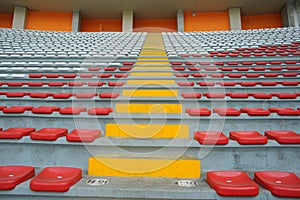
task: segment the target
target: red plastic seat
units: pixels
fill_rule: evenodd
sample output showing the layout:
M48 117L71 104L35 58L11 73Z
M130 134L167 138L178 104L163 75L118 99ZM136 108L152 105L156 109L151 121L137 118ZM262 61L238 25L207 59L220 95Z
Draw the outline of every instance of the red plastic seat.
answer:
M66 135L66 137L67 141L72 142L92 142L96 139L100 137L101 137L101 132L100 130L84 129L74 129L73 131Z
M128 74L114 74L114 77L117 78L124 78L128 77Z
M62 75L64 79L65 77L66 79L71 78L72 79L77 77L77 74L64 74Z
M300 66L289 66L285 69L290 70L296 70L296 71L300 70Z
M220 82L216 83L219 84L221 86L234 86L237 84L234 82Z
M218 68L216 67L205 67L205 69L204 67L205 71L217 71Z
M282 71L284 69L281 67L270 67L269 69L272 71Z
M180 86L194 86L194 82L178 82L177 84Z
M35 114L51 114L55 111L59 111L60 109L60 107L52 106L39 106L41 107L33 108L32 108L31 112Z
M69 86L73 87L74 86L80 87L86 84L83 82L69 82L68 85Z
M95 77L95 74L87 73L82 73L84 74L79 74L79 77L82 78L91 78Z
M48 82L47 85L51 87L60 87L65 85L65 83L63 82Z
M33 132L30 134L30 138L33 140L47 140L54 141L61 137L65 136L67 134L68 130L64 128L43 128L36 132Z
M298 73L282 73L282 76L285 77L294 77L298 76Z
M266 135L269 139L276 140L278 143L283 144L300 144L300 134L298 134L292 131L280 130L274 130L270 131L266 131L265 133L265 137Z
M30 82L26 84L30 87L41 87L46 83L42 82Z
M235 66L239 64L238 62L227 62L227 65L231 66Z
M189 74L185 73L183 74L179 73L175 73L177 74L173 74L177 77L189 77Z
M30 166L0 166L0 190L10 190L14 189L17 185L22 183L35 176L35 171L34 167Z
M247 98L250 96L246 93L231 93L227 96L230 96L232 98Z
M213 112L219 114L221 116L239 116L241 114L240 110L238 110L234 108L213 108Z
M273 93L273 95L280 99L293 99L297 98L297 94L293 93L292 94L290 93Z
M250 116L268 116L270 115L270 111L268 110L267 110L260 108L242 108L239 110L243 113L247 113Z
M190 57L190 54L180 54L181 57ZM193 57L195 55L194 53Z
M209 116L211 115L211 111L206 108L186 108L186 113L187 113L191 116Z
M42 170L39 174L30 181L30 189L34 191L53 192L65 192L67 191L82 178L82 170L78 168L64 167L46 167L46 168Z
M217 66L222 66L226 63L222 62L214 62L213 64Z
M58 74L45 74L44 76L47 78L59 78L60 75Z
M263 61L258 61L260 62L255 62L256 65L267 65L267 62Z
M247 61L248 62L241 62L242 65L253 65L254 63L255 62L251 62Z
M200 93L188 92L185 92L181 93L181 96L184 98L201 98L201 94Z
M185 69L185 67L173 67L173 70L178 71L184 71Z
M74 94L70 93L56 93L58 94L53 94L52 98L53 97L55 99L68 99L69 98Z
M261 144L266 144L268 141L267 137L260 134L259 132L255 131L234 131L230 132L230 139L235 140L240 144L247 145L249 145L254 144L252 145Z
M283 116L299 116L300 114L300 110L289 108L269 108L270 111L274 113L275 111L278 115Z
M112 87L119 86L123 86L126 84L123 82L108 82L108 86Z
M222 78L226 75L219 73L213 73L208 75L211 77L214 78Z
M252 94L253 97L257 99L271 99L272 98L272 94L259 93L256 93Z
M229 67L223 67L219 69L221 69L221 71L233 71L233 68Z
M15 97L13 98L18 97L23 97L28 94L25 92L7 92L5 93L6 97Z
M198 63L194 62L185 62L185 65L190 65L188 66L192 65L196 65Z
M10 87L20 87L24 85L24 83L22 82L7 82L6 85Z
M110 74L98 74L98 78L109 78L113 75Z
M295 174L290 172L274 171L261 171L259 172L255 172L254 175L254 180L260 185L271 192L274 196L300 198L300 178L296 175Z
M204 97L205 96L208 98L216 98L221 99L225 98L226 94L224 93L204 93Z
M29 74L29 78L42 78L43 75L41 74Z
M212 63L208 62L199 62L200 65L204 66L208 66Z
M25 127L27 128L21 128L18 127L14 128L10 128L3 131L0 131L0 138L3 139L21 139L22 137L30 135L30 133L35 131L35 128L31 128Z
M47 97L54 95L51 93L31 93L28 95L32 98L49 98Z
M91 115L106 115L110 114L113 110L112 108L92 108L88 110L88 114Z
M284 86L298 86L299 84L299 82L297 81L288 81L284 82L282 82L280 83Z
M240 82L239 84L242 86L247 87L251 87L256 86L257 83L255 82Z
M218 195L223 196L236 196L240 197L245 196L254 196L258 195L259 191L259 187L258 186L245 172L237 171L213 171L207 173L206 182L216 191Z
M277 77L279 75L276 73L266 73L262 75L265 77Z
M134 62L123 62L122 64L125 66L133 66L134 64Z
M247 67L239 67L235 69L238 71L249 71L249 68Z
M189 67L188 70L193 71L201 71L201 68L199 67Z
M244 75L248 78L256 78L262 76L260 74L256 73L253 73L249 74Z
M215 82L211 82L205 81L207 82L198 82L197 84L200 86L205 86L203 87L208 86L215 86Z
M253 70L256 71L265 71L267 69L264 67L254 67Z
M184 64L181 62L170 62L170 64L174 66L174 65L177 66Z
M120 66L119 71L129 71L133 68L129 67L121 67Z
M191 75L196 78L201 77L205 77L208 75L204 73L195 73Z
M101 98L116 98L120 96L120 94L118 93L102 93L98 96Z
M239 74L234 73L230 74L228 74L226 75L230 78L241 78L242 76L242 74Z
M103 82L88 82L88 86L102 86L106 84Z
M102 69L99 67L92 67L88 68L88 71L100 71Z
M98 95L96 94L98 93L79 93L75 94L75 97L78 98L92 98Z
M30 106L11 106L13 107L3 108L2 111L3 113L10 114L20 114L26 112L24 111L29 111L34 107Z
M87 109L84 107L65 107L67 108L63 108L59 110L60 115L61 114L68 115L78 115L82 113L80 112L86 112Z
M276 86L277 84L277 82L261 82L257 83L260 84L262 86Z
M194 139L198 141L201 144L214 145L224 145L228 144L229 139L227 139L229 138L222 133L223 132L209 131L199 131L194 133Z
M118 68L114 67L108 67L104 68L104 71L114 71Z

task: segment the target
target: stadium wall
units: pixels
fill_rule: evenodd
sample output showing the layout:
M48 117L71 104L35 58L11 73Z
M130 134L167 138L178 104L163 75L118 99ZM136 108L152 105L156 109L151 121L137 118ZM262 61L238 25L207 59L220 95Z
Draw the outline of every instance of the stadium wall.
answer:
M40 30L59 31L71 31L72 27L72 12L55 12L39 11L35 11L29 10L28 13L27 24L26 29L35 30Z
M252 29L272 28L282 28L282 22L281 13L276 13L274 14L264 14L260 15L244 16L241 17L242 24L242 28L243 30Z
M101 31L114 32L121 32L122 30L122 20L120 19L107 19L103 20L99 19L82 19L81 22L81 27L80 31L85 32L97 32Z
M7 13L0 13L0 28L12 28L13 14Z
M174 17L174 19L135 19L133 25L134 31L137 32L173 32L177 31L177 21ZM154 27L156 28L153 28Z
M184 30L185 32L198 31L213 31L230 30L229 17L228 13L229 12L226 11L222 12L196 12L194 17L192 12L184 12Z

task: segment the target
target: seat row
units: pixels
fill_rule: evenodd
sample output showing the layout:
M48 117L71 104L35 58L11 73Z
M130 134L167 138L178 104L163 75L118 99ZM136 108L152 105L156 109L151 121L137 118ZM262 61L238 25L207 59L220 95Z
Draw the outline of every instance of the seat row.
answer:
M225 76L229 78L243 78L241 77L250 78L257 78L262 77L269 78L276 77L281 78L292 77L296 77L300 74L297 72L288 73L262 73L264 74L256 73L230 73L226 74L222 73L191 73L193 74L185 73L175 73L174 75L177 77L189 77L191 74L191 76L196 78L201 77L221 78L222 78L226 77Z
M5 85L9 87L20 87L24 86L33 87L40 87L44 86L53 87L61 87L65 86L70 87L77 87L88 86L92 87L97 86L101 86L106 85L106 84L106 83L101 81L99 82L93 81L95 82L87 82L77 81L75 82L67 82L69 83L63 82L0 82L0 86L5 86ZM109 87L123 86L125 85L125 82L113 82L111 81L107 83L107 84Z
M178 71L183 71L187 70L192 71L235 71L250 71L248 70L257 71L285 71L283 70L290 71L294 71L300 70L300 66L292 66L284 67L280 66L268 67L261 67L263 66L257 67L244 67L246 66L240 67L228 67L230 66L224 67L218 67L207 65L209 66L203 67L195 67L194 62L188 62L188 65L186 62L186 66L177 66L177 67L173 65L173 70ZM189 66L193 65L192 66L192 67Z
M283 197L293 197L295 198L300 197L300 178L295 174L291 172L277 171L260 171L254 172L254 181L248 176L246 172L240 171L211 171L206 173L206 181L210 187L214 189L219 196L234 196L241 197L257 196L259 193L259 189L258 184L271 192L274 196ZM29 186L32 191L41 192L66 192L75 184L82 179L82 171L80 168L66 167L45 167L39 174L35 176L35 168L31 166L0 166L0 190L12 190L18 185L26 181L30 180Z
M300 93L253 93L231 92L233 93L227 92L229 93L203 93L203 96L210 99L212 98L216 98L221 99L226 97L226 96L231 98L234 99L245 99L253 97L253 98L258 99L270 99L276 97L279 99L294 99L298 98L299 95L300 97ZM184 92L180 94L183 98L190 99L196 98L198 99L202 97L202 95L201 93L191 92Z
M207 145L224 145L228 144L229 140L230 139L238 142L239 144L244 145L260 145L267 144L268 140L274 140L278 142L280 144L300 144L300 135L293 131L285 130L271 130L269 131L265 131L265 134L263 135L256 131L233 131L229 132L229 139L223 132L217 131L200 131L194 132L194 139L200 143L200 144Z
M207 61L202 61L198 62L192 61L180 62L182 61L172 61L169 63L173 66L175 66L188 65L186 66L192 65L209 66L213 65L222 66L260 66L283 65L283 66L288 65L295 65L300 63L299 61L295 60L289 60L287 61L246 61L240 61L242 62L234 61L230 61L226 62L220 61L215 62Z
M186 108L185 112L189 114L191 116L211 116L212 112L217 114L220 116L239 116L243 114L247 114L249 116L269 116L273 113L274 115L275 113L280 116L300 116L300 108L295 109L291 108L287 108L283 107L285 108L270 108L266 109L260 108L243 108L239 109L233 108L213 108L213 110L212 111L206 108Z
M244 87L254 87L258 86L262 87L275 86L275 87L279 85L284 86L298 86L300 83L299 81L288 81L278 82L274 81L258 82L249 81L245 82L225 81L227 82L216 82L210 81L206 80L208 81L196 82L196 84L202 87L206 87L211 86L209 87L215 86L219 86L232 87L239 86L237 85ZM191 86L189 87L195 86L195 83L193 82L186 81L184 82L180 81L182 82L178 82L177 85L182 86ZM181 77L187 77L185 76L178 76ZM201 74L198 76L201 77Z
M57 106L42 106L38 107L28 106L14 106L8 107L4 106L0 106L0 110L5 114L21 114L27 111L29 111L33 113L34 114L52 114L53 112L57 112L61 114L62 115L78 115L82 113L82 112L86 112L90 115L109 115L114 110L111 108L107 108L99 107L101 108L96 107L94 108L78 107L71 107L61 108Z
M101 94L95 93L46 93L38 92L40 93L22 92L0 92L0 95L4 95L9 98L22 98L26 96L28 96L31 98L42 98L42 99L46 98L51 97L54 99L68 99L73 96L74 97L78 99L80 99L84 98L84 99L97 97L105 99L108 98L115 98L119 97L120 94L118 93L99 93Z
M206 54L195 54L181 53L180 56L183 57L191 57L189 56L198 57L273 57L278 56L282 57L291 56L299 56L300 54L300 50L296 49L291 49L287 52L281 53L264 53L266 52L258 53L233 53L231 52L227 53L221 52L217 54L208 53Z
M107 73L97 74L90 73L86 73L84 74L28 74L30 75L24 74L0 74L0 78L10 78L8 77L15 78L28 78L26 77L33 78L43 78L41 77L56 79L61 77L62 78L69 78L73 79L77 77L80 78L109 78L113 76L115 77L113 78L124 78L128 77L128 74L126 73L114 74Z
M75 129L68 133L68 129L64 128L43 128L37 131L35 128L25 127L14 127L4 130L0 129L0 139L20 139L24 137L25 136L29 136L33 140L41 140L54 141L61 137L66 137L67 142L92 142L96 139L100 137L101 137L101 132L100 130L90 129Z

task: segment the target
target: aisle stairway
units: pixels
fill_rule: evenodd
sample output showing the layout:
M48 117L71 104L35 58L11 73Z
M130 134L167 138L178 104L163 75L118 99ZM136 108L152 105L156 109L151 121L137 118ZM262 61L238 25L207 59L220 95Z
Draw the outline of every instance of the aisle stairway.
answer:
M189 126L186 124L169 124L168 122L157 124L151 122L151 113L162 114L182 114L182 105L179 103L165 104L151 104L152 98L155 97L159 98L164 97L178 97L178 90L167 89L165 84L175 84L174 80L163 79L173 77L170 69L168 59L165 53L162 34L147 34L145 42L135 65L128 77L138 77L141 79L135 80L128 80L129 85L134 83L135 89L124 89L120 91L123 97L133 98L137 97L148 98L150 102L140 103L116 103L116 113L129 113L129 122L131 114L149 114L149 119L145 119L143 124L133 122L129 124L106 124L106 137L117 137L141 139L166 138L170 139L175 138L190 138ZM169 155L156 154L155 151L142 154L132 153L129 152L122 155L98 155L89 159L88 175L93 176L125 176L179 178L200 178L200 161L195 158L190 158L186 155L178 155L168 151L164 153ZM139 89L149 85L156 85L159 89ZM153 81L152 77L159 78Z

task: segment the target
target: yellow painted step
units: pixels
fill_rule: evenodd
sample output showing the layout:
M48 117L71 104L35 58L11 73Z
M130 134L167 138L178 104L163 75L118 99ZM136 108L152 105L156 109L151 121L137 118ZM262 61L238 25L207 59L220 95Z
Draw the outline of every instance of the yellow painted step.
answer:
M189 138L189 127L188 125L180 124L106 124L106 134L105 132L106 137L110 137L141 138Z
M151 77L149 76L153 77L153 76L157 77L161 77L172 76L172 72L132 72L131 71L130 76L137 77Z
M168 60L168 58L155 58L152 57L148 58L139 58L136 60L140 61L147 60L145 61L151 60L149 61L153 60L155 61L160 60L158 61L163 60Z
M166 56L167 54L163 51L141 51L140 54L140 56Z
M182 105L180 104L116 104L116 112L121 113L162 113L177 114L182 113Z
M168 62L162 62L156 61L158 62L154 61L150 62L143 61L139 61L135 63L138 65L170 65L170 63Z
M139 66L132 68L135 70L171 70L171 67L166 67L152 66Z
M175 80L127 80L127 84L132 85L171 85L175 84Z
M132 90L126 89L121 91L123 96L136 97L174 97L178 96L178 90L166 90L168 89L162 90L164 89L158 90L152 90L140 89Z
M89 158L88 169L88 176L97 176L130 177L151 177L174 178L200 178L200 160L193 158L185 157L177 159L173 158L167 158L171 156L165 156L165 158L160 158L152 157L154 158L140 157L122 157L122 155L110 157L108 157L105 155L97 155L97 156Z

